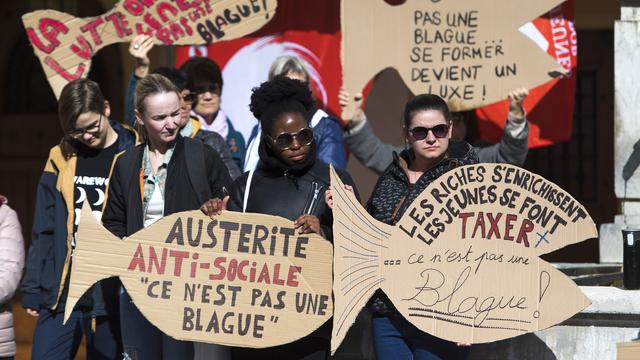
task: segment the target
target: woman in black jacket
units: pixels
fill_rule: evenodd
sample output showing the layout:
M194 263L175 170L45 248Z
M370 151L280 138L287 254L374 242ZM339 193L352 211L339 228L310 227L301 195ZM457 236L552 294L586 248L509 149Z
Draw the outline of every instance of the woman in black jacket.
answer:
M446 102L436 95L427 94L417 96L408 102L405 108L403 126L407 148L398 156L395 152L393 162L380 177L366 207L368 212L376 219L394 226L418 195L433 181L446 172L458 166L477 163L477 156L472 147L465 142L451 141L451 118ZM373 325L373 334L376 356L378 360L395 359L465 359L469 351L469 347L449 342L423 332L404 319L397 311L382 291L378 290L367 306L374 312Z
M263 137L260 142L259 151L260 160L256 169L241 176L234 182L230 196L224 200L214 199L203 206L203 211L210 215L218 213L224 209L281 216L292 220L300 233L316 233L331 241L333 218L332 213L324 201L324 194L330 183L329 166L316 158L316 145L306 115L313 105L313 99L307 86L300 81L283 77L279 77L264 83L252 92L250 108L254 115L261 123ZM310 335L290 344L264 349L233 349L233 359L324 359L328 356L330 329L329 322ZM338 171L345 184L354 185L351 177L345 172Z
M178 124L180 119L180 102L178 89L162 75L152 74L138 82L135 95L136 123L145 137L146 142L127 151L117 159L109 185L108 197L102 220L105 227L118 237L130 236L141 229L150 225L162 217L177 212L197 209L209 199L224 196L231 182L226 168L214 150L198 141L180 136ZM174 340L149 323L139 311L127 293L123 290L120 299L122 330L125 355L136 360L156 359L193 359L193 343Z

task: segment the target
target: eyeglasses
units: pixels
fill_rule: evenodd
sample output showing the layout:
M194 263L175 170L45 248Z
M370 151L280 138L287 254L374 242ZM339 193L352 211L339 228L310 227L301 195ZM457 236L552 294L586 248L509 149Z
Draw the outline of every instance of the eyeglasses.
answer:
M186 93L188 94L183 94L181 95L181 99L186 103L191 103L195 102L196 98L197 98L197 94L193 93Z
M94 136L99 132L103 115L101 113L100 116L99 120L88 126L84 128L72 130L68 135L68 136L74 139L79 139L83 137L85 133L87 133Z
M274 139L272 137L267 135L275 144L280 150L286 150L292 147L295 139L302 145L306 146L311 144L314 140L313 136L313 132L310 128L305 128L295 133L283 133L279 135Z
M445 124L440 124L431 128L419 127L414 128L409 130L413 138L418 141L423 140L428 136L428 132L431 131L436 138L444 138L448 136L449 125Z
M220 95L221 92L219 84L212 83L205 85L200 85L196 86L191 90L198 95L201 95L207 92L208 92L215 95Z

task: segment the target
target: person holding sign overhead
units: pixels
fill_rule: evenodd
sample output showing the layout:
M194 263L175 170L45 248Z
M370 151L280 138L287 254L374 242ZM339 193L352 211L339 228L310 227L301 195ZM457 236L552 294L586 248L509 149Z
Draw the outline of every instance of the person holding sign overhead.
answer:
M505 125L503 135L499 143L488 146L473 147L482 163L506 163L521 166L525 162L528 149L528 138L529 130L523 103L528 95L528 89L521 88L511 91L508 95L510 100L509 111ZM356 104L356 111L351 119L344 119L346 124L344 136L346 144L354 156L364 165L378 174L382 174L388 166L393 162L393 151L400 153L404 147L383 143L374 133L361 107L362 94L358 94L352 99ZM452 137L464 141L466 126L463 119L452 119ZM339 97L340 104L344 107L350 105L352 98L348 92L341 90Z
M182 137L179 131L181 117L180 92L167 78L157 74L151 74L140 80L135 91L135 112L137 125L145 138L145 142L127 151L116 160L108 191L108 196L102 219L104 226L112 233L120 238L131 235L155 222L164 216L178 212L197 209L209 199L224 196L231 182L225 165L213 149L196 140ZM139 360L164 359L192 359L194 355L193 343L176 340L166 335L144 318L126 291L121 291L120 306L125 357Z
M442 98L431 94L422 94L412 99L405 105L403 128L407 148L398 155L394 153L393 161L379 178L366 206L367 211L376 219L393 226L400 220L407 209L432 181L454 168L459 166L478 163L478 158L472 147L467 142L451 141L452 125L447 105ZM465 359L469 352L469 347L443 340L421 331L401 316L384 293L379 289L366 306L373 311L373 336L376 355L379 360L394 359ZM326 202L332 204L332 195L330 191L326 195Z
M250 107L255 117L261 122L262 136L259 147L260 160L256 169L241 175L234 183L229 197L214 199L203 205L202 210L207 215L214 216L224 210L240 211L281 216L291 220L299 233L316 233L331 241L332 235L333 215L324 200L324 193L330 183L329 166L316 158L316 145L307 115L313 104L313 99L307 84L281 75L253 90ZM326 359L329 352L330 320L320 328L308 336L289 344L263 349L233 349L233 359ZM353 187L353 181L348 173L337 169L342 180Z
M32 359L74 359L84 333L86 337L88 357L113 359L121 354L120 329L117 299L118 281L113 279L104 280L81 298L67 322L63 325L63 316L69 285L71 264L74 260L75 236L79 222L79 214L84 202L88 202L96 218L100 219L113 160L116 154L133 146L138 138L134 130L115 121L109 120L110 108L97 83L87 79L79 79L68 83L62 90L58 103L58 113L64 136L60 144L51 149L42 175L38 184L32 239L26 262L26 273L22 285L22 305L29 314L37 318L32 347Z

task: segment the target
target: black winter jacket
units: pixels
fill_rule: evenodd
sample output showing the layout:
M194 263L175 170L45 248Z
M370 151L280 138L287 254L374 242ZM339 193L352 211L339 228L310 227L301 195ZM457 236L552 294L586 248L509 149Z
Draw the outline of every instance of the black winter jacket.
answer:
M164 216L178 212L198 209L204 202L211 198L224 196L231 183L227 169L221 160L216 151L199 141L178 136L174 152L168 165L164 199ZM142 200L142 178L143 174L142 159L145 144L141 144L127 151L117 159L109 185L106 204L102 217L103 224L110 232L119 237L130 236L144 227Z
M333 220L332 211L326 206L324 193L330 184L329 166L316 158L314 143L305 164L296 169L287 167L275 157L265 145L266 141L261 141L259 147L260 161L252 177L247 205L246 212L258 213L281 216L293 221L303 214L310 214L318 217L323 231L327 239L332 241L332 228ZM228 205L228 210L243 211L243 202L250 171L240 176L233 184ZM353 186L357 197L358 194L353 181L348 172L335 168L344 183Z
M479 163L477 155L471 146L467 142L452 141L449 145L447 157L423 174L414 184L410 184L407 175L407 165L410 161L411 153L406 150L399 155L394 152L394 160L380 177L377 182L366 206L367 211L376 219L387 224L394 225L398 222L406 210L418 196L431 182L450 170L459 166ZM367 306L378 315L385 315L397 312L388 298L382 291L378 290Z
M61 147L57 145L51 149L43 172L38 184L36 196L36 203L31 242L25 266L26 273L22 283L22 307L36 309L46 308L54 310L64 308L59 306L67 300L61 298L70 269L71 257L71 243L73 234L74 214L74 177L76 173L77 156L65 157L62 153ZM118 134L118 150L122 151L134 146L138 136L133 129L112 120L110 125ZM105 315L106 305L100 287L94 287L92 292L93 304L93 311L95 315Z

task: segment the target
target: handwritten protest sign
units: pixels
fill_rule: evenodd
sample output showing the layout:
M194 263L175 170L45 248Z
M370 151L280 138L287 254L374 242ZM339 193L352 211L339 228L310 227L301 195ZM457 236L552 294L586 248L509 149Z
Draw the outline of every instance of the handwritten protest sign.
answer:
M118 239L96 222L87 204L82 209L65 311L65 322L80 297L99 280L114 276L118 276L137 307L148 320L166 334L178 339L247 347L266 347L288 343L307 335L327 321L332 314L331 280L332 272L332 245L316 234L297 235L292 221L274 216L225 212L213 220L198 211L177 213L164 218L124 240Z
M121 0L112 10L100 16L88 18L77 18L72 15L52 10L36 11L23 15L23 22L30 41L45 71L47 77L57 97L66 83L87 75L91 64L91 57L102 48L111 44L130 41L137 34L148 34L153 36L155 44L176 45L205 44L238 38L257 30L272 19L277 7L277 0L227 0L223 1L205 0Z
M517 29L522 25L560 4L563 0L521 1L503 0L464 1L460 0L407 0L400 5L392 6L381 0L343 0L341 9L343 85L351 94L360 91L373 76L388 67L396 68L408 87L414 94L429 93L438 95L445 99L453 111L467 110L504 99L509 91L519 87L531 88L551 80L550 73L559 68L557 62Z
M332 351L337 349L358 313L379 287L383 290L403 317L422 330L447 340L468 343L483 343L508 338L553 326L585 308L590 303L573 281L538 256L596 236L596 227L584 207L559 187L539 176L514 166L501 164L483 164L460 167L445 174L429 185L410 205L395 227L374 220L357 202L352 193L345 190L336 173L332 171L332 186L334 190L334 317Z

